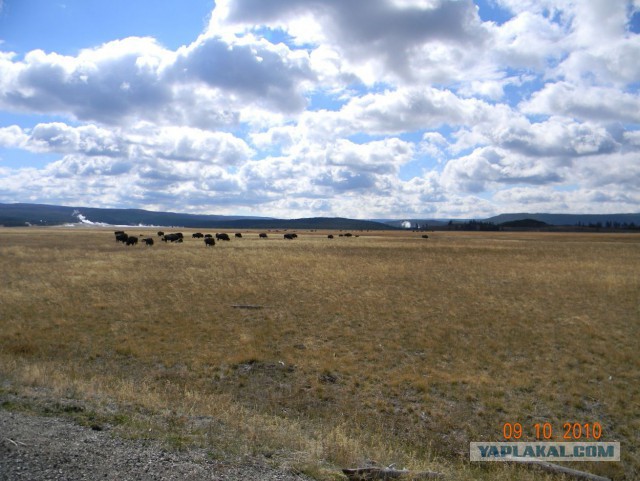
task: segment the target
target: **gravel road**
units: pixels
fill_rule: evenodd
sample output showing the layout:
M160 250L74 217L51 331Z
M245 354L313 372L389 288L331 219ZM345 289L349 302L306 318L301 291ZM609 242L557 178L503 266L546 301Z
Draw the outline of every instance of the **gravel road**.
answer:
M209 459L204 451L199 449L177 452L166 451L156 444L139 441L128 441L113 436L107 431L97 431L77 425L67 419L29 415L0 409L0 481L74 481L78 480L159 481L207 481L212 480L241 481L303 481L311 478L288 472L278 471L253 458L244 458L232 461L218 461Z

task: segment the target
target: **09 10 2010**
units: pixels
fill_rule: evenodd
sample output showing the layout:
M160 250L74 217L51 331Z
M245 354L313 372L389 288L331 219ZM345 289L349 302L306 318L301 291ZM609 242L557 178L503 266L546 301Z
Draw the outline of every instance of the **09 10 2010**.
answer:
M566 422L562 424L562 434L561 438L565 440L598 440L602 437L603 433L602 425L597 422L590 423L570 422ZM524 430L522 423L517 422L513 423L509 422L505 422L502 427L502 435L505 440L519 440L528 434ZM550 440L554 438L554 428L552 423L546 422L544 423L536 423L531 426L529 431L536 440Z

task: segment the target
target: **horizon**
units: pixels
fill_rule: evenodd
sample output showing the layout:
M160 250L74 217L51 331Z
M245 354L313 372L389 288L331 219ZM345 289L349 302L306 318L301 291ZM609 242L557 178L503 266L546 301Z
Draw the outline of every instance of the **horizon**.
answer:
M640 0L578 2L495 0L391 0L342 2L337 0L258 3L251 0L194 0L187 8L178 0L94 3L77 0L0 0L0 201L214 215L286 218L341 217L356 219L483 219L506 213L561 213L592 215L640 212L640 65L632 60L640 56Z
M0 202L0 206L7 205L15 205L57 207L76 210L71 214L81 220L78 224L102 224L106 226L132 226L97 222L93 222L76 209L119 210L139 210L155 214L165 214L191 216L233 217L233 220L253 219L258 220L286 220L284 221L319 219L342 219L359 221L386 222L432 221L442 222L447 221L486 221L494 217L507 216L569 216L573 217L588 216L640 216L640 212L617 212L601 214L580 214L569 212L503 212L482 218L477 217L373 217L331 216L277 217L256 215L248 216L233 214L211 214L171 211L161 211L136 208L107 208L87 206L52 204L28 203L21 202L11 203ZM155 225L143 225L147 227L152 227Z

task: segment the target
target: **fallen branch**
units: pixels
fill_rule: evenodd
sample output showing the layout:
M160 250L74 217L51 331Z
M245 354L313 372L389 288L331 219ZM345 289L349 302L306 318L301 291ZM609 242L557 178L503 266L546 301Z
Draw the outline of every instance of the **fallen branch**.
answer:
M542 461L532 460L516 460L512 461L517 464L522 464L540 469L552 473L569 475L578 480L585 481L612 481L608 478L582 471L577 470L554 464Z
M403 479L428 479L443 478L445 474L427 471L423 472L414 472L406 470L400 470L388 468L380 468L370 467L368 468L342 469L343 473L347 476L350 481L367 481L380 480Z
M15 441L9 438L7 438L5 437L4 439L10 442L16 446L17 447L19 445L26 446L26 444L18 441L18 442Z

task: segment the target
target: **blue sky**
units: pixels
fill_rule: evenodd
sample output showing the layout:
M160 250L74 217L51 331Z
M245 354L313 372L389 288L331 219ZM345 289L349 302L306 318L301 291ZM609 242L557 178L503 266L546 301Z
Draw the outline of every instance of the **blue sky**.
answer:
M189 212L290 217L312 216L383 217L481 217L514 211L591 213L640 212L640 64L640 1L514 0L305 0L271 1L247 0L192 1L148 0L97 2L75 0L0 0L0 202L31 202L99 207L128 207Z
M192 42L197 34L203 31L214 4L213 0L190 0L187 9L182 2L167 0L114 0L107 2L75 0L4 0L4 5L0 20L0 28L5 49L24 54L32 50L37 49L69 55L76 54L80 49L94 47L112 40L132 36L150 36L155 38L166 47L174 49Z

